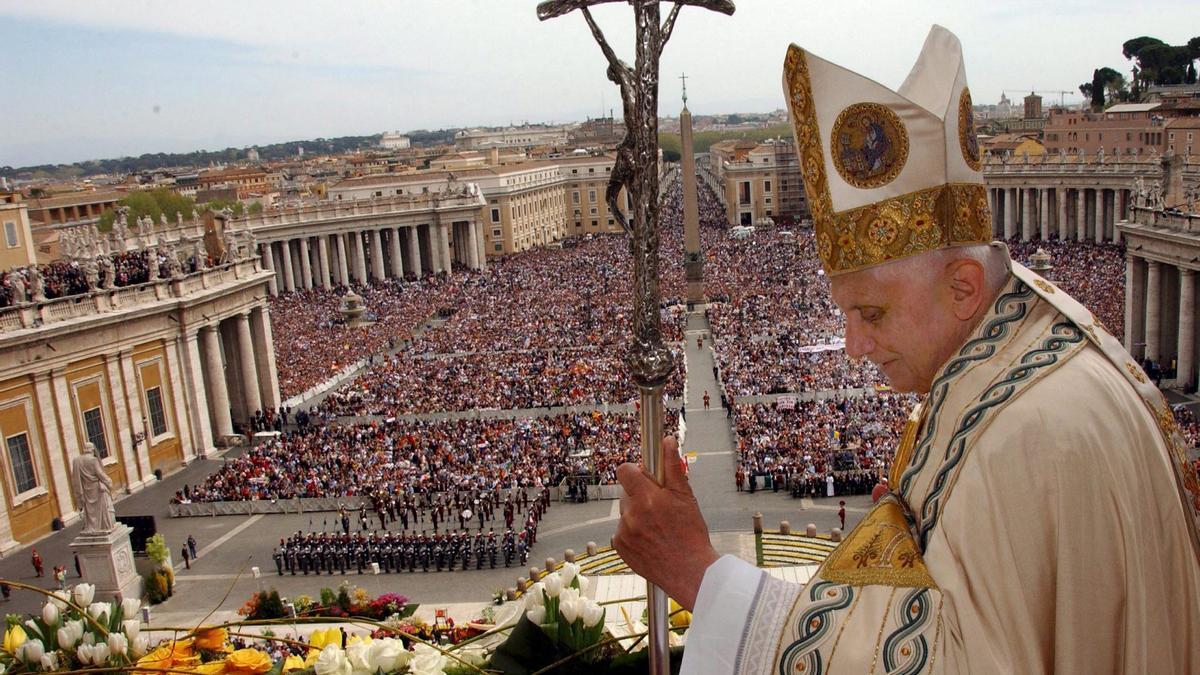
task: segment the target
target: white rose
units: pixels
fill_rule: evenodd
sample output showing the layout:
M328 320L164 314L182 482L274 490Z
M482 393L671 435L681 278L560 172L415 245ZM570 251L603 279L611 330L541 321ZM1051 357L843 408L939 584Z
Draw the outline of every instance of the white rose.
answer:
M539 606L527 611L526 615L529 621L534 624L539 626L545 623L546 614L546 610L544 606Z
M137 598L122 599L121 605L123 618L128 619L137 618L140 612L141 606L141 601Z
M411 656L401 641L394 638L385 638L371 642L368 659L373 672L380 670L387 674L399 670L408 664Z
M369 656L370 643L363 641L357 641L348 645L345 651L346 657L350 664L355 675L373 675L374 669L370 667L368 656Z
M92 603L95 593L95 585L84 583L78 583L73 590L73 598L75 605L81 608L86 607Z
M547 596L553 598L558 597L563 588L562 578L556 573L546 576L543 580Z
M60 619L60 610L52 603L48 602L43 608L41 613L43 621L50 627L56 626Z
M593 602L588 602L583 611L582 615L584 626L591 629L603 620L605 613L604 608Z
M99 622L103 623L101 617L110 612L112 607L109 603L101 602L96 602L87 606L87 613Z
M120 656L124 656L128 650L128 638L124 635L118 632L110 632L107 638L107 645L112 654Z
M424 644L416 644L414 655L409 664L410 675L443 675L447 660L446 656L434 648Z
M330 644L326 646L321 652L316 661L314 667L316 675L352 675L353 669L343 650L339 646Z
M140 620L136 619L127 619L122 622L122 628L127 637L132 641L136 641L140 634Z

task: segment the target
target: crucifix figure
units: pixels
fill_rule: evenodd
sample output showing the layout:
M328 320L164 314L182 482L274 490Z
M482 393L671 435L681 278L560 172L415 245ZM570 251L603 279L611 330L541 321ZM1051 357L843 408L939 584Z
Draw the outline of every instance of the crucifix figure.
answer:
M660 313L659 272L658 87L660 58L680 11L686 4L731 15L735 8L731 0L676 0L664 22L660 20L660 0L546 0L537 6L539 20L547 20L580 10L608 63L607 76L621 90L626 136L619 146L605 197L614 219L630 234L630 248L633 268L633 295L632 338L625 361L640 394L641 446L644 466L662 484L665 475L661 444L663 432L663 386L674 368L673 358L663 341ZM590 6L614 2L627 2L634 10L636 33L636 57L633 67L618 58L590 13ZM662 590L647 584L650 673L665 675L669 670L666 597ZM625 219L618 200L621 189L625 189L633 205L632 219Z

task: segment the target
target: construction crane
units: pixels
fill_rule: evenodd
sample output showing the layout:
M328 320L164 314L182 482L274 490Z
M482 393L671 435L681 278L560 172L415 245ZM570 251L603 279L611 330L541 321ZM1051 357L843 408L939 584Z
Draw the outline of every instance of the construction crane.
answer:
M1022 95L1030 93L1053 95L1060 95L1060 107L1065 107L1065 95L1077 93L1072 90L1038 90L1032 89L1028 90L1024 89L1010 89L1002 89L1002 93L1016 93Z

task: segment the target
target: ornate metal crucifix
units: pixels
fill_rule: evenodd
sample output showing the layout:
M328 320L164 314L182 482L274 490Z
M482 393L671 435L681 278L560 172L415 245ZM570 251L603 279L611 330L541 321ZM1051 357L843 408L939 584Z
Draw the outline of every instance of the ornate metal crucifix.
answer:
M633 271L633 299L632 338L625 362L640 392L641 444L644 464L660 483L665 479L661 445L663 433L663 387L673 368L673 359L663 340L660 315L659 262L658 90L660 57L682 7L688 5L732 15L735 8L731 0L676 0L665 21L660 21L660 0L547 0L536 7L540 21L580 10L608 62L607 77L619 87L622 99L626 136L618 148L616 161L606 191L606 200L613 216L629 234ZM636 58L633 68L618 58L591 15L589 7L610 2L628 2L634 9L636 32ZM650 672L654 675L666 675L669 671L669 648L667 630L667 600L663 591L648 583L648 621L650 633ZM633 205L632 221L626 220L618 203L620 189L625 188Z

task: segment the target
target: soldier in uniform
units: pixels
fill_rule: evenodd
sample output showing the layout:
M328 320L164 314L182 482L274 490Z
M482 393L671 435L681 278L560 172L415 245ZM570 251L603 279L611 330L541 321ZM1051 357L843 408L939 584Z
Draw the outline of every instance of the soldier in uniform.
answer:
M497 560L497 542L496 542L494 530L489 529L488 537L486 542L488 555L489 557L491 569L495 569Z

